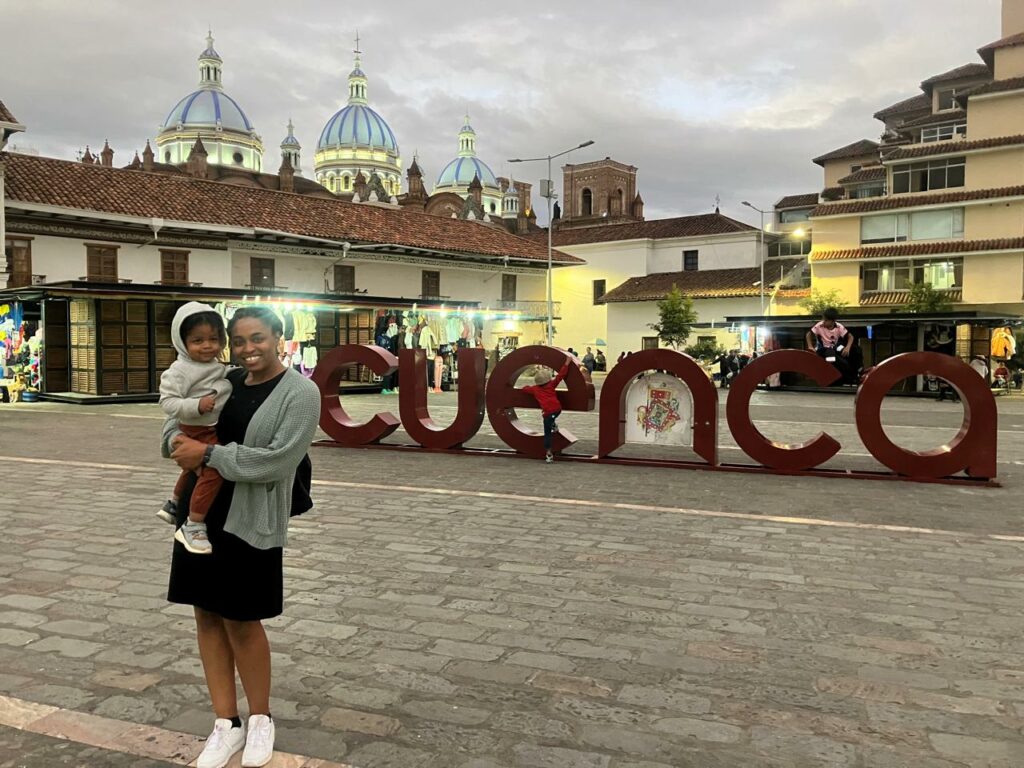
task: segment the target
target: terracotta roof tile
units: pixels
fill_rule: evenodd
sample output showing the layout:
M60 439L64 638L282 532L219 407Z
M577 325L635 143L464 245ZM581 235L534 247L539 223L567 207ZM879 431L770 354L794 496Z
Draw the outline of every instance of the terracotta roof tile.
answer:
M905 290L891 291L862 293L859 302L861 306L901 305L906 303L909 297L909 291ZM953 302L962 302L962 289L949 289L940 291L946 298Z
M868 168L864 168L838 180L838 183L844 185L863 183L872 181L883 180L887 179L887 170L881 166L875 166Z
M1017 135L996 137L971 141L963 140L954 143L948 142L937 142L924 145L918 145L896 149L885 156L884 160L888 162L940 155L957 154L964 152L1007 146L1024 145L1024 135Z
M955 203L998 198L1024 196L1024 186L928 194L917 193L855 200L846 200L820 205L811 212L811 217L851 215L869 212Z
M904 100L878 111L873 115L876 119L884 121L888 118L902 114L923 111L930 111L932 107L932 99L922 93Z
M839 159L869 155L877 155L879 144L871 140L863 139L824 154L813 159L814 164L823 165L828 161Z
M900 130L918 127L923 127L931 125L966 120L968 114L963 110L950 110L944 112L927 115L904 122L900 125Z
M5 105L0 100L0 122L18 124L18 121Z
M660 300L675 286L686 296L693 298L715 298L757 296L760 292L761 267L734 269L702 270L662 273L630 278L622 284L609 291L602 297L601 302L611 303ZM765 262L773 274L778 274L778 267L785 274L805 263L803 259L778 259Z
M789 208L811 207L818 204L819 197L819 193L810 193L786 196L781 199L775 204L774 209L779 210Z
M811 296L812 292L811 288L781 288L775 296L783 298L807 298Z
M841 186L837 186L833 187L830 187L823 190L820 196L824 201L831 201L840 200L845 198L846 190Z
M558 246L640 239L657 239L713 235L752 231L757 231L757 228L720 214L713 213L667 219L592 226L577 228L556 229L553 234L553 244ZM547 235L546 231L528 235L529 239L546 243Z
M996 50L1002 48L1024 45L1024 32L1020 32L1012 35L1010 35L988 44L978 49L979 54Z
M181 176L120 169L33 156L5 154L7 200L142 217L152 217L236 227L268 229L314 237L364 243L391 243L402 246L465 254L547 261L547 248L535 242L480 223L447 218L410 211L295 194ZM553 260L562 263L583 263L579 259L555 250Z
M972 90L970 95L975 96L1008 91L1024 89L1024 77L1006 79L993 81Z
M932 77L925 80L921 83L921 88L926 91L932 86L945 82L969 78L974 78L991 77L991 71L987 65L980 63L969 63Z
M966 241L952 241L909 243L900 243L865 247L854 249L812 252L810 257L813 262L925 256L944 254L958 254L1008 250L1024 250L1024 237Z

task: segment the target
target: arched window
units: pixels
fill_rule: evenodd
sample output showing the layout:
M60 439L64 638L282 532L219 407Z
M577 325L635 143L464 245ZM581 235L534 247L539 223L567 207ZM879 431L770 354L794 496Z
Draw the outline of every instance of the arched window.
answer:
M496 204L492 201L490 204L490 212L493 213L496 211Z
M592 192L589 188L585 188L582 193L581 216L591 216L593 213L593 197Z
M165 163L171 163L171 153L169 150L165 152Z

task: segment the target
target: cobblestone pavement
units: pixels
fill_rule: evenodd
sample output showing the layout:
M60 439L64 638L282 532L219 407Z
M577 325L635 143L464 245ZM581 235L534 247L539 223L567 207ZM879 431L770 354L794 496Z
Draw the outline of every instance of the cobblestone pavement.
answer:
M315 449L315 511L295 522L286 556L286 615L269 623L275 663L274 711L280 749L364 768L627 768L848 766L857 767L1024 766L1024 618L1021 614L1024 537L1017 509L1024 457L1024 401L1001 401L1001 489L772 477L364 450ZM171 537L151 512L173 482L174 468L156 455L159 412L152 406L89 407L0 407L8 490L0 512L6 546L0 549L0 694L118 720L204 736L211 726L189 610L164 601ZM852 399L837 395L758 395L757 417L766 432L787 441L828 429L849 451L842 463L865 462L852 429ZM75 742L0 726L0 766L162 765L149 754L134 761ZM960 408L900 399L888 409L894 437L914 448L944 442L959 420ZM596 433L596 416L564 414L586 452ZM356 414L370 413L392 397L352 398ZM455 399L443 394L432 399L442 420ZM476 444L497 445L486 432Z

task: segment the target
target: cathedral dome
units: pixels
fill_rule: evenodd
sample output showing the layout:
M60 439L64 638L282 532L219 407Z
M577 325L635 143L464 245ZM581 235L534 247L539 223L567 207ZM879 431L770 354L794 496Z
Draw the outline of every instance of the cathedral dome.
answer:
M499 184L491 168L476 156L476 133L470 124L468 114L459 133L459 154L443 168L435 185L435 191L454 191L464 195L474 177L478 178L483 188L491 190L500 190Z
M162 125L160 130L175 130L179 128L199 127L238 131L248 133L254 130L253 125L237 102L221 90L202 88L182 98L170 112Z
M455 186L459 187L468 186L476 175L484 187L498 188L499 185L495 176L487 164L475 157L457 157L446 165L439 176L436 186L438 188Z
M324 149L335 147L361 147L383 149L398 154L399 150L395 136L388 124L375 110L364 104L350 103L334 114L327 122L321 134L317 148Z
M207 46L199 55L199 87L180 100L170 111L160 126L156 140L160 160L166 163L177 164L186 162L196 141L201 138L209 153L208 162L217 165L233 165L256 171L261 171L263 145L253 125L238 103L225 92L222 85L223 61L214 48L212 33L207 36Z

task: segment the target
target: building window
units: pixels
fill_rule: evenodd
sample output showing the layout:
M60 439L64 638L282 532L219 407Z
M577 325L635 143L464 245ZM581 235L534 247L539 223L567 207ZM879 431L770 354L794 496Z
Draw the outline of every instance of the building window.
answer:
M236 151L233 155L232 158L235 164L240 165L243 163L243 155L239 152Z
M86 277L87 281L106 282L118 282L118 272L117 247L111 246L99 246L87 245L87 272Z
M433 271L423 270L421 274L421 298L441 298L440 279L440 271Z
M517 276L514 274L502 274L501 298L503 302L515 302L517 290Z
M956 136L966 136L967 128L966 121L961 121L923 129L922 128L920 141L923 143L950 140Z
M925 240L962 239L964 235L964 208L950 208L936 210L920 211L909 214L888 214L861 218L861 244L868 244Z
M776 243L773 243L768 246L768 257L798 257L808 255L812 248L812 240L806 237L802 239L783 239Z
M355 269L354 265L347 265L339 264L334 266L334 281L333 283L335 292L344 293L355 293Z
M659 337L655 336L646 336L642 338L642 350L655 349L659 349Z
M11 288L28 286L32 284L31 239L11 237L4 240L4 249L6 268L8 274L7 287Z
M161 283L167 285L189 285L188 271L189 261L189 251L166 250L161 249Z
M811 208L806 209L792 210L787 210L779 211L778 215L780 224L803 222L809 221Z
M591 216L593 212L593 196L592 192L589 188L582 191L581 216Z
M698 271L698 258L699 252L696 250L687 250L683 252L683 271Z
M963 187L965 183L965 159L960 157L895 166L893 170L893 193L920 192L948 188Z
M593 303L597 305L606 293L606 280L602 279L603 280L594 280L592 285L593 289Z
M171 153L168 149L166 152L165 150L165 163L171 164Z
M957 108L955 98L958 91L954 88L947 89L938 90L938 100L937 111L943 111Z
M943 290L961 288L963 283L963 258L945 259L905 260L865 263L862 268L863 292L907 290L914 284L929 283L934 289Z
M272 289L276 286L275 277L275 260L271 258L266 258L250 257L250 287L255 288Z
M873 182L869 184L858 185L850 189L849 193L850 199L859 199L877 197L885 195L885 182Z

